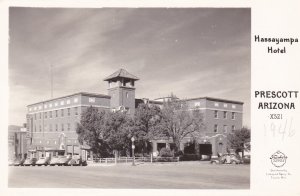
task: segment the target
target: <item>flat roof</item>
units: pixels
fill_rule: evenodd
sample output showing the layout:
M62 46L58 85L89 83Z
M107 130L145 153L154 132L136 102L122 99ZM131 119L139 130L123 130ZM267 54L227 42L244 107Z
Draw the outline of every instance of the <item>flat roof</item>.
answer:
M191 100L195 100L204 99L212 101L224 102L226 103L241 104L245 104L243 103L244 102L231 100L218 98L206 97L199 97L197 98L192 98L184 99L188 101Z
M102 94L91 93L83 92L79 92L77 93L76 93L69 95L64 96L51 99L50 99L43 101L42 101L35 103L27 105L27 107L30 106L37 105L35 104L40 104L45 102L49 102L55 100L61 99L74 96L76 95L91 96L101 98L109 98L110 100L111 96Z

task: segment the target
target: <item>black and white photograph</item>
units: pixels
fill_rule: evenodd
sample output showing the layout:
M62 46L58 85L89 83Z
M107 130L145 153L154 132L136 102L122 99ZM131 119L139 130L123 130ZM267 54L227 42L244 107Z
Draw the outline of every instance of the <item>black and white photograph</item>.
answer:
M251 149L251 8L220 8L216 7L170 8L165 7L147 8L90 8L18 7L9 7L8 85L9 89L8 108L8 188L82 188L117 189L250 189L250 176Z

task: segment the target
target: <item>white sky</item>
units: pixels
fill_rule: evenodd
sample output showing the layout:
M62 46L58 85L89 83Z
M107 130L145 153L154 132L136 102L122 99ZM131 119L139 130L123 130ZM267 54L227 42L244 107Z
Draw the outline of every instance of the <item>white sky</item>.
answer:
M235 100L244 102L244 125L250 127L250 83L251 65L250 61L251 21L250 9L240 9L176 8L129 9L125 8L115 9L83 9L49 8L10 8L9 31L10 40L9 51L9 91L10 95L9 104L9 124L20 125L26 122L26 105L49 99L51 94L50 81L50 65L53 64L54 92L54 98L82 91L94 93L107 94L107 86L103 79L122 67L140 79L136 84L136 98L148 97L152 99L173 93L180 98L190 98L206 96Z

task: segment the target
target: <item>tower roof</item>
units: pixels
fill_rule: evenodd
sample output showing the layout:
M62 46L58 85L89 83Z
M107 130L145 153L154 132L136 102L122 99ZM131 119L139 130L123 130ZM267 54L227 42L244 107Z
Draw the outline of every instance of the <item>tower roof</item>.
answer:
M131 74L127 71L124 69L119 69L119 70L110 75L103 80L106 81L107 81L118 78L125 78L135 80L139 80L139 78Z

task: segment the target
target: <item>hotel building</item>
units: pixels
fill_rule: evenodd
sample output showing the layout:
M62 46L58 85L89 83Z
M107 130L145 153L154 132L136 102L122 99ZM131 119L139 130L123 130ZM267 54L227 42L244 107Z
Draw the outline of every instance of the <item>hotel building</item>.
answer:
M29 152L31 152L31 156L50 156L67 154L80 155L85 159L89 156L89 147L85 145L80 145L78 141L78 136L76 132L76 127L80 120L82 113L90 106L96 107L100 109L113 111L118 110L126 110L129 115L134 115L135 109L141 103L155 104L162 106L163 102L169 98L163 98L154 100L140 99L135 98L135 82L140 79L123 69L120 69L103 80L108 83L108 95L81 92L73 94L28 105L27 121L27 125L30 141ZM205 128L205 133L203 137L197 139L200 154L211 154L224 153L226 150L226 135L231 131L242 128L243 102L205 97L198 98L186 99L190 109L197 107L203 112ZM165 138L155 140L151 140L153 152L159 151L162 147L172 147L172 141ZM186 137L180 146L183 151L187 145L191 142L191 138Z

